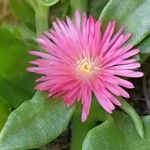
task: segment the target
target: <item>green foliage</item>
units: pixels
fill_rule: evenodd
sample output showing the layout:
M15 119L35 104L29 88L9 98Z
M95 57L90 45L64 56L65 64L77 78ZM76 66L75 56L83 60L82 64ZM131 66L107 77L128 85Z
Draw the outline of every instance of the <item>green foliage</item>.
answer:
M8 114L9 116L10 110L10 106L7 105L1 101L2 99L2 97L0 97L0 130L1 130L4 124L7 119Z
M87 10L87 6L88 0L70 0L70 5L71 9L70 12L71 10L71 15L74 16L75 11L78 10L82 12L86 12Z
M30 28L34 30L35 30L35 15L34 11L31 7L27 2L27 0L10 0L11 6L12 9L19 21L21 21L21 23L23 23L29 27Z
M46 6L52 6L59 2L61 0L39 0L41 4L42 4Z
M94 16L96 18L100 17L99 16L99 15L103 9L105 5L106 5L109 0L88 0L88 14Z
M37 148L51 141L61 134L65 129L66 128L71 117L74 109L74 107L68 107L64 105L62 100L54 99L47 99L46 95L42 94L44 93L37 92L34 97L30 100L25 102L18 108L13 112L10 115L5 125L0 134L0 149L4 149L3 150L7 149L11 150L18 149L26 149Z
M60 2L50 8L50 15L48 17L50 18L48 18L50 22L51 22L55 20L57 18L65 19L66 16L69 12L69 0L60 0Z
M135 109L128 104L121 96L119 99L121 104L120 108L122 108L132 119L134 123L136 129L138 133L141 137L142 139L144 136L144 130L143 125L141 119L137 113L136 113Z
M140 150L147 150L149 149L150 141L150 125L149 127L150 121L150 116L144 117L142 118L145 130L145 138L143 139L138 135L136 131L132 121L131 122L131 118L124 113L120 112L117 112L113 114L113 117L108 117L106 121L98 126L90 130L85 138L83 145L83 150L98 150L102 149L107 150L135 150L133 149Z
M71 146L71 150L78 150L82 149L82 145L85 137L89 130L90 130L96 126L97 126L97 123L105 121L106 117L106 113L101 107L98 103L95 98L94 98L92 102L91 109L88 117L86 121L85 122L81 122L82 107L81 105L77 105L77 106L74 113L73 118L72 135ZM79 137L80 134L80 139Z
M73 126L72 137L71 150L81 150L83 147L83 150L99 150L98 147L100 147L103 149L109 150L113 148L114 149L121 150L124 146L126 149L126 145L124 145L124 141L121 136L123 136L122 131L118 130L118 127L114 121L115 118L119 124L119 122L123 121L120 119L124 119L120 117L116 119L116 112L113 113L113 118L110 114L106 113L96 101L94 98L93 101L90 113L88 118L86 122L82 123L80 122L81 108L77 107L73 117ZM127 112L129 116L128 116L130 124L132 124L134 129L134 134L136 131L136 136L137 134L139 139L139 136L141 140L144 139L143 123L141 119L136 113L134 109L126 102L122 100L120 100L121 104L122 104L121 108ZM120 112L119 115L123 115L125 114ZM108 143L109 139L111 142L111 144ZM80 140L78 137L79 133L80 135ZM100 143L101 138L103 138L103 139ZM120 145L117 144L120 143ZM99 124L101 125L96 125Z
M34 83L34 75L31 74L26 71L27 66L29 66L28 61L32 59L32 58L27 52L29 49L25 42L20 40L21 37L19 32L18 32L17 28L13 28L13 30L4 27L0 27L0 42L1 40L0 49L0 57L1 55L0 64L0 94L8 103L14 107L18 107L24 100L30 99L33 95L34 89L33 91Z
M144 40L137 45L140 49L141 51L140 57L140 61L143 62L147 60L150 56L150 35L148 35Z
M100 18L102 20L104 27L109 21L114 20L116 20L119 27L124 25L126 33L127 32L131 32L133 36L130 41L131 44L135 45L137 44L145 38L150 32L150 19L148 19L150 15L150 11L149 7L150 5L150 1L148 0L110 0L106 6L103 10L101 15Z
M150 35L148 35L141 43L140 42L138 46L141 50L141 53L146 54L150 54Z
M148 19L150 15L150 0L109 0L98 1L94 0L15 0L11 0L11 7L17 18L19 23L15 24L15 26L8 25L0 26L0 57L1 55L0 64L0 129L3 127L0 134L0 150L28 149L37 148L53 140L57 137L64 131L73 115L71 150L120 150L148 150L150 143L150 116L143 117L141 123L141 118L136 113L127 103L122 103L121 108L129 114L127 115L121 112L115 112L112 116L103 111L94 99L87 122L81 123L81 106L77 107L74 115L74 107L66 107L61 99L48 99L44 93L37 92L31 100L24 102L32 97L34 92L33 88L35 75L27 72L26 69L29 65L28 62L33 58L26 52L31 49L37 49L37 45L35 42L36 34L40 35L43 31L48 29L48 23L51 23L56 17L65 18L66 14L71 14L74 18L74 10L79 9L82 11L86 11L90 14L97 18L102 10L100 17L103 23L103 28L110 20L116 20L118 27L124 26L126 32L131 32L133 36L129 43L136 45L140 48L142 54L140 58L142 62L150 56L150 19ZM14 110L9 116L11 106L18 109ZM145 136L143 132L143 127L144 125ZM23 102L22 106L18 106Z

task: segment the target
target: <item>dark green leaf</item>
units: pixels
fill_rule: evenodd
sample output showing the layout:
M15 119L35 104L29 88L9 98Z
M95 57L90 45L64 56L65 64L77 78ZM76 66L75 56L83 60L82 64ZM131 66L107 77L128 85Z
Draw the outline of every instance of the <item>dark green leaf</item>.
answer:
M41 4L42 4L46 6L52 6L59 2L61 0L39 0Z
M35 15L34 11L27 2L26 0L10 0L11 6L11 7L13 10L13 11L17 17L21 22L25 24L30 28L34 30L35 30Z
M82 149L82 145L85 137L89 130L96 126L100 123L106 119L106 113L101 107L98 103L95 98L92 101L91 109L88 117L86 121L85 122L81 122L81 117L82 109L81 105L79 105L77 106L73 116L73 120L72 135L71 146L71 150L80 150ZM80 138L78 137L80 134Z
M0 149L7 149L11 150L18 149L28 149L37 148L51 141L61 134L65 129L66 128L71 117L74 109L74 107L68 107L64 105L62 100L54 99L48 100L44 94L39 92L37 92L34 97L30 100L25 102L18 108L13 112L10 115L4 127L1 132L0 137Z
M140 138L140 137L136 131L133 123L130 117L124 113L122 112L117 112L113 114L113 118L111 117L110 117L102 124L96 127L89 131L84 141L83 146L83 150L97 150L101 148L101 149L108 150L147 150L149 149L150 141L150 125L149 127L150 121L150 116L144 117L143 116L143 121L145 132L145 137L144 139Z
M139 47L141 51L140 57L140 61L143 62L147 60L150 56L150 35L148 35L144 40L137 45L137 47Z
M69 8L69 0L61 0L60 2L50 8L49 16L47 17L49 17L49 21L51 22L55 20L56 18L57 17L63 19L65 18L68 12Z
M16 107L20 105L23 101L29 99L33 96L34 78L35 75L32 74L27 72L26 69L29 65L28 61L31 60L31 56L26 52L29 50L29 47L22 41L18 38L21 38L19 33L16 28L16 30L11 31L4 27L0 27L0 42L1 40L0 49L0 57L1 55L0 64L0 94L5 100L6 101L14 107Z
M103 10L101 15L100 18L105 26L109 21L114 20L116 20L118 25L120 26L124 26L127 32L131 32L133 36L130 41L131 44L135 45L137 44L145 38L150 32L150 20L149 18L150 14L150 10L149 8L150 4L150 0L110 0Z
M143 41L139 43L138 47L140 48L141 52L141 53L145 54L149 54L150 56L150 35L148 35Z
M88 13L96 18L98 18L100 13L101 13L102 10L109 0L88 0Z
M7 119L8 114L9 116L10 110L10 106L9 106L2 102L2 97L0 97L0 130L1 130L3 126Z

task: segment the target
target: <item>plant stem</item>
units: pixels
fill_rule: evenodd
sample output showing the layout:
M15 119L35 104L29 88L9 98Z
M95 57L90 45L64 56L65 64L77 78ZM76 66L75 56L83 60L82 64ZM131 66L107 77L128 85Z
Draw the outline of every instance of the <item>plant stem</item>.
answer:
M46 30L48 30L48 7L43 5L39 2L38 1L37 10L36 8L35 12L36 26L37 36L41 35L42 32Z

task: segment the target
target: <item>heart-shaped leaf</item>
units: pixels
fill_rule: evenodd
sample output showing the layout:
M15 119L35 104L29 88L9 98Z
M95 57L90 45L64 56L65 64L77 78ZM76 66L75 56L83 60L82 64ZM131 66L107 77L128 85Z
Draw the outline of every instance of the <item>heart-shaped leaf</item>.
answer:
M137 44L145 38L150 32L150 20L149 18L150 14L150 10L149 8L150 4L150 0L110 0L103 10L101 15L100 18L105 26L109 21L114 20L116 20L118 25L120 26L124 26L127 32L131 32L133 36L130 41L131 44L135 45Z
M37 92L34 97L30 100L25 102L13 112L10 115L5 125L0 134L0 149L28 149L37 148L51 141L61 134L65 129L66 128L71 117L74 109L74 107L68 107L64 105L62 100L55 99L49 100L46 97L43 93Z
M142 118L145 131L145 135L144 139L141 138L136 131L135 127L133 123L133 122L129 116L122 112L117 112L113 114L113 117L110 116L105 122L98 126L90 130L86 136L86 137L83 144L83 150L97 150L101 148L101 149L110 150L135 150L133 149L140 150L147 150L149 149L150 141L150 125L149 127L150 121L150 116L147 116Z

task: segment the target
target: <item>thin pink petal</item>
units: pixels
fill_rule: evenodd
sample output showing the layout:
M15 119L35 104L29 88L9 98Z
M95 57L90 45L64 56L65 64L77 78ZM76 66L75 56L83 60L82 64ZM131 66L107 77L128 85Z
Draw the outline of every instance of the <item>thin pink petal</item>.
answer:
M84 122L86 120L90 110L91 103L92 97L92 93L90 89L88 87L84 92L82 96L82 101L84 102L82 110L82 122Z
M69 106L70 106L77 102L77 101L81 101L82 107L82 116L81 120L84 122L87 118L89 114L93 93L94 93L99 103L107 112L111 113L115 109L115 105L119 106L121 105L116 96L122 96L128 99L130 96L124 88L130 89L134 88L133 84L125 79L125 77L130 77L135 78L142 77L144 74L138 70L141 64L137 62L134 56L139 53L139 49L135 48L131 45L127 45L126 43L129 39L131 37L131 33L125 34L122 26L117 33L115 28L117 25L117 21L111 21L107 26L103 32L102 27L102 22L98 20L91 16L88 17L85 13L83 14L76 10L74 20L73 22L68 16L65 20L56 19L52 24L52 29L43 33L37 40L41 47L45 52L34 51L28 52L33 55L41 58L29 62L35 66L27 68L28 72L32 72L43 75L42 77L37 79L38 84L35 89L48 92L48 96L53 98L58 97L63 97L64 103Z

